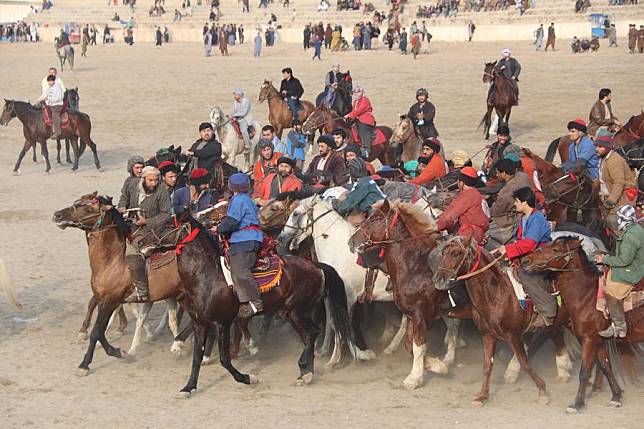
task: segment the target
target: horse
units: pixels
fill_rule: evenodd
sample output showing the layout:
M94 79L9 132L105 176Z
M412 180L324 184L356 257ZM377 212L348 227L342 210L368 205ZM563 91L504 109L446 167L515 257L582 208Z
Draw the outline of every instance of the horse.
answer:
M567 413L578 413L585 405L586 388L593 368L596 363L610 385L612 396L609 406L620 407L622 392L614 376L604 340L598 335L599 331L606 329L610 322L595 307L597 299L599 273L594 264L589 261L583 249L581 240L571 237L563 237L522 258L521 265L527 272L549 272L552 277L570 317L572 331L580 340L582 347L582 360L579 377L579 386L574 402L567 409ZM644 307L641 306L625 313L628 326L628 335L624 341L633 345L644 340Z
M69 44L60 47L60 40L57 36L54 40L54 44L55 50L60 62L61 67L61 71L64 71L64 66L67 62L70 66L70 68L73 72L74 64L74 54L75 56L74 48Z
M310 135L317 129L321 129L325 133L329 133L338 128L344 129L347 135L346 144L355 143L356 134L354 128L345 120L337 116L337 114L326 106L322 105L313 111L304 122L302 129L303 133ZM376 135L373 140L371 152L367 161L371 162L377 158L383 165L394 165L396 156L394 149L389 144L392 134L392 128L384 126L377 126L374 131Z
M283 130L292 127L292 114L287 104L272 83L272 80L265 79L261 86L258 100L261 104L264 100L268 100L269 112L269 122L275 129L276 135L281 139ZM298 111L298 119L303 122L315 110L315 106L310 101L300 100L301 107Z
M363 221L359 223L355 232L349 239L349 246L352 252L361 253L374 247L381 246L386 266L392 282L394 301L407 319L406 346L413 351L413 363L411 372L403 382L404 387L411 390L422 385L424 377L424 364L431 372L448 373L449 365L454 359L455 347L449 347L443 360L433 357L425 357L428 333L428 326L433 320L447 315L448 299L447 292L437 290L432 282L433 270L429 263L430 253L437 247L435 224L418 208L406 203L390 203L386 199L381 207L375 210ZM455 345L455 340L450 343Z
M232 364L230 358L230 327L237 317L239 302L234 292L228 285L221 268L219 244L197 221L190 220L179 237L182 248L177 258L179 276L183 286L185 305L194 325L194 349L191 373L187 383L179 392L179 398L189 398L197 386L206 337L211 330L217 328L220 361L237 382L245 384L254 384L259 381L255 375L240 373ZM343 283L334 268L324 264L316 264L306 259L294 256L284 256L282 275L278 286L261 295L266 313L276 313L286 318L304 343L304 349L298 361L300 375L297 382L303 386L312 382L314 371L314 345L319 331L314 319L315 313L320 310L323 298L328 294L333 308L334 321L339 328L335 340L345 345L351 334L348 319Z
M475 396L472 404L481 406L489 397L489 386L497 340L503 340L509 344L521 367L535 383L539 392L539 403L548 404L549 398L545 383L531 367L522 340L522 336L531 323L531 316L521 308L508 277L502 270L496 260L481 246L472 243L471 238L466 239L456 235L440 246L441 261L433 277L434 287L440 291L447 291L454 284L453 279L465 277L465 287L471 299L473 308L473 319L483 338L484 357L483 362L483 383L480 393ZM555 326L561 325L566 315L558 311ZM477 269L480 265L485 268Z
M6 300L13 306L17 309L22 309L22 305L17 299L15 290L9 279L5 265L3 260L0 258L0 288L5 296Z
M644 138L644 110L638 115L631 116L627 122L616 131L613 137L616 147L623 147L636 141ZM569 160L569 154L570 138L566 135L553 140L549 145L545 157L546 161L553 162L555 154L558 151L562 164Z
M495 88L495 93L493 98L487 102L487 111L478 127L484 124L484 136L485 140L489 140L490 129L492 121L492 111L495 110L499 120L499 125L509 125L509 120L512 108L517 103L517 97L516 92L509 80L496 72L496 61L491 63L485 63L483 78L482 79L483 83L492 83Z
M209 117L217 135L218 139L222 146L222 159L227 160L231 160L231 164L235 164L237 155L244 154L244 171L249 170L251 163L251 153L252 155L252 165L256 162L257 157L256 146L259 140L260 132L260 125L256 120L250 125L254 128L255 133L251 139L251 147L247 152L244 141L242 137L238 135L232 122L224 113L220 107L217 106L212 108Z
M42 108L33 106L26 102L5 99L5 104L0 119L0 125L6 126L15 116L22 122L25 142L14 168L14 173L19 174L21 161L30 147L40 143L42 156L46 159L46 173L51 170L46 143L52 134L52 128L44 123ZM96 168L100 170L100 165L95 144L91 137L91 121L89 115L78 111L68 110L64 113L68 116L68 126L61 126L61 137L70 140L74 154L74 163L72 168L73 172L78 169L78 161L83 152L83 145L79 151L78 142L79 137L82 145L87 144L92 150Z
M389 142L390 146L399 154L402 161L405 162L417 159L420 153L420 149L422 140L416 133L412 122L407 115L400 114L399 117L400 119L397 125L393 128L391 138Z
M337 80L338 85L335 91L335 97L333 105L328 107L337 113L337 115L341 117L349 113L352 109L352 80L349 70L345 73L339 73ZM323 105L327 93L325 88L316 98L315 106L319 107Z
M86 376L89 372L89 366L93 359L96 343L99 341L108 355L119 358L134 353L141 340L141 329L150 310L152 302L177 297L181 289L181 282L177 272L176 259L159 261L156 268L149 270L150 290L150 303L144 304L140 312L130 352L126 353L108 343L105 333L110 317L114 311L133 290L130 274L125 261L125 241L130 230L122 216L112 204L111 198L99 195L96 192L82 196L70 206L53 213L53 222L61 229L72 227L82 230L86 237L92 276L91 287L98 304L98 314L90 336L88 349L79 367L78 376ZM178 334L176 307L170 313L170 328L174 336Z

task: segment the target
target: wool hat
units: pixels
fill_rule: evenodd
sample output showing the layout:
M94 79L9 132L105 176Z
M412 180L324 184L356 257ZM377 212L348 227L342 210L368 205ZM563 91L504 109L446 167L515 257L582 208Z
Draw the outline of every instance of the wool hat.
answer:
M210 175L208 171L204 168L197 168L191 173L190 178L190 183L193 185L198 186L203 184L207 184L210 180Z
M586 133L587 132L587 128L586 123L583 119L579 118L568 123L567 127L569 130L574 129L575 129L581 132Z
M164 161L159 164L159 169L161 176L164 176L166 173L171 171L178 172L178 167L174 162L170 161Z
M228 185L229 189L233 192L246 192L250 187L250 179L246 174L242 173L236 173L229 177Z
M238 88L234 88L232 92L233 92L233 94L244 96L244 92L241 88L237 87Z
M430 139L425 139L422 144L422 147L427 147L431 148L434 152L435 153L439 153L441 148L440 143L437 139L433 138L428 138Z
M201 131L208 128L212 130L213 128L212 124L208 122L202 122L199 126L199 131Z
M141 175L142 179L148 176L154 176L158 177L160 176L160 172L159 171L156 167L151 166L147 166L143 168Z
M328 135L324 134L318 137L317 141L318 145L321 143L323 143L330 147L330 148L336 150L337 146L334 139Z
M277 161L277 165L281 164L283 163L292 166L290 167L295 167L295 160L291 158L286 156L281 156Z
M473 167L463 167L458 171L456 175L459 180L463 181L466 185L474 187L478 183L479 179L478 175L476 171Z
M596 146L603 147L611 149L615 149L616 147L614 140L614 134L609 131L601 128L598 132L594 143Z

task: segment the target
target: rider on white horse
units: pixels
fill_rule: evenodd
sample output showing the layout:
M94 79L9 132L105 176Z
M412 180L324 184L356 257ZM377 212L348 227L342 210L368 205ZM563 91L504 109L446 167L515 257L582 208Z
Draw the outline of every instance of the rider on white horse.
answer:
M253 118L251 112L251 104L249 99L244 95L244 91L238 87L233 90L233 97L232 114L228 116L231 120L235 120L239 125L240 130L243 140L244 140L245 152L250 152L251 146L251 140L248 131L249 126L253 124Z

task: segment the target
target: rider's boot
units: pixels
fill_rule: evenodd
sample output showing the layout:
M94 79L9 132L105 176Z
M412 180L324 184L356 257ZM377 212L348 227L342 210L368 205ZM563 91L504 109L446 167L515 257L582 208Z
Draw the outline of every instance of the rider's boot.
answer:
M261 299L257 300L254 300L241 304L238 311L238 318L242 319L251 317L258 313L263 312L263 303Z
M624 309L622 300L606 295L606 302L612 322L608 328L599 332L600 336L608 338L613 337L617 337L622 338L626 337L627 331L627 325L625 319Z
M128 266L134 286L134 290L131 295L124 300L125 303L140 303L149 301L149 291L147 275L146 276L145 259L140 255L126 255L126 262Z

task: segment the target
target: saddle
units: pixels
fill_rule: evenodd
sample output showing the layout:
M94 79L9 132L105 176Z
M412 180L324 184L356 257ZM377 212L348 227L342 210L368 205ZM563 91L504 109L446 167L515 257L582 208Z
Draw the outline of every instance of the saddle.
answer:
M51 127L53 126L53 122L51 109L46 105L42 110L42 119L46 126ZM61 124L61 128L65 128L69 129L69 116L67 112L67 108L64 104L60 114Z
M239 139L243 139L239 122L236 120L234 120L230 122L232 124L237 136ZM247 126L247 131L251 140L255 137L256 132L255 128L251 125Z
M383 132L378 128L374 128L374 133L375 135L371 142L372 147L379 145L385 144L387 141L387 139ZM362 145L358 136L357 126L353 125L351 128L354 141L357 145L362 146Z
M277 253L276 249L278 242L265 236L258 254L258 258L254 268L251 271L256 282L260 293L267 293L279 285L283 272L284 261ZM223 241L222 244L224 251L224 261L226 266L230 271L230 262L229 241Z

